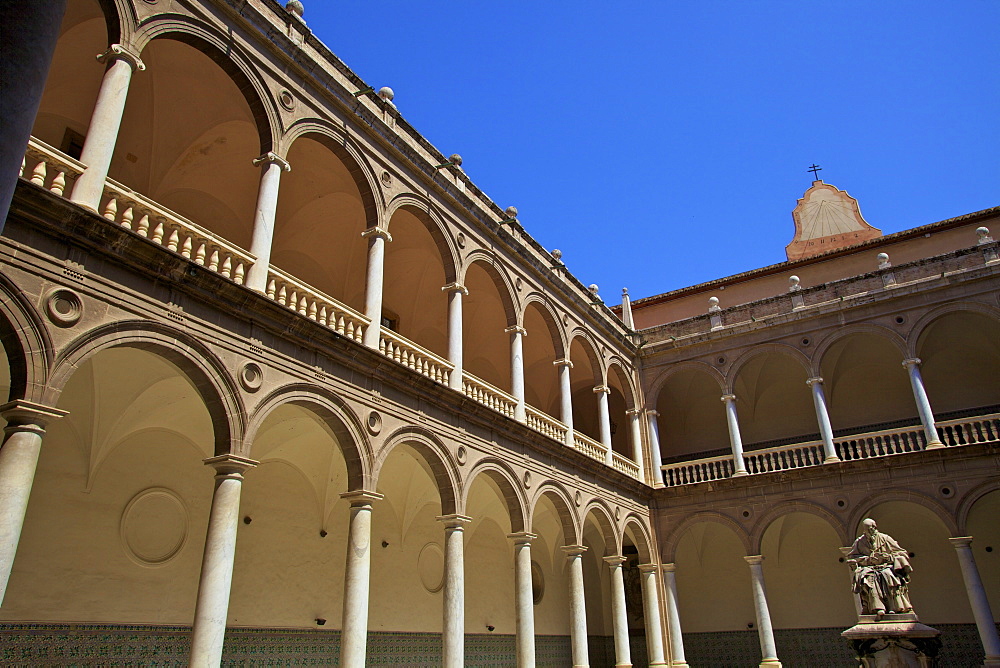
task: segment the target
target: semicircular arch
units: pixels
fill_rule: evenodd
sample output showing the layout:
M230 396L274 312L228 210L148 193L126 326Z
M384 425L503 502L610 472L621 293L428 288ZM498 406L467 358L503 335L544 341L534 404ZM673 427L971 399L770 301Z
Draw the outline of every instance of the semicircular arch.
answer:
M738 357L731 366L725 378L725 394L733 394L736 379L749 362L761 355L777 354L790 358L801 365L807 376L811 373L811 362L808 357L792 345L774 342L753 346Z
M918 357L919 342L929 327L942 317L956 313L976 313L1000 322L1000 309L989 305L976 302L955 302L937 306L925 313L913 324L906 343L906 353L908 357Z
M499 459L493 458L487 458L476 463L465 478L461 507L466 508L468 504L468 495L476 478L480 475L486 476L496 484L500 491L509 516L512 533L519 533L526 530L527 522L527 501L513 471L503 462Z
M464 495L457 465L448 449L431 431L415 425L408 425L398 429L388 436L375 454L373 465L371 486L376 486L380 472L387 458L397 446L405 444L414 449L425 461L433 473L440 497L443 516L462 512L458 502Z
M955 517L941 504L927 495L908 489L901 489L897 488L880 491L867 496L859 503L851 514L846 529L849 533L854 530L871 512L875 508L883 503L898 502L911 503L922 506L930 511L941 520L946 529L954 536L958 535L958 525Z
M517 320L518 324L523 326L526 312L529 306L535 304L548 330L557 359L565 359L568 353L568 345L563 328L549 298L543 293L532 291L523 298Z
M1000 481L995 480L991 480L982 483L974 487L963 495L959 503L956 515L957 519L956 522L958 533L953 535L960 536L968 535L968 521L969 515L972 509L978 501L990 493L1000 491Z
M869 334L883 338L896 348L902 357L906 356L906 343L900 335L884 326L868 323L844 326L832 332L822 339L818 345L811 360L811 372L815 375L819 375L819 370L823 362L824 357L830 348L838 342L855 335L862 334Z
M20 399L40 402L53 362L52 353L53 347L49 334L38 313L6 275L0 273L0 339L8 359L11 385L8 397L2 398L4 402Z
M409 210L416 218L422 222L431 236L439 252L444 270L445 278L448 283L457 282L458 270L458 255L456 243L447 225L435 208L426 198L414 193L406 193L394 197L388 204L384 213L384 228L391 233L391 224L394 214L401 210Z
M647 564L656 563L653 548L651 533L643 518L631 511L626 517L623 524L621 544L624 544L625 537L628 535L630 528L632 529L631 539L639 554L640 564Z
M606 552L605 556L614 556L621 555L622 548L619 539L619 532L613 519L614 515L608 503L601 498L593 498L585 505L581 520L581 529L586 523L587 517L593 514L604 539Z
M646 395L647 408L654 409L664 386L671 377L686 371L697 371L705 374L715 380L718 385L720 398L725 393L726 381L722 373L712 365L699 361L689 360L672 365L655 377L649 387L649 391Z
M720 512L712 511L702 511L689 516L674 527L661 544L664 563L673 563L675 559L675 553L678 545L688 530L696 525L708 522L722 525L731 531L740 543L744 550L746 555L751 555L751 544L749 532L734 519Z
M581 539L581 532L579 520L572 510L571 496L564 486L557 481L550 480L538 486L528 502L528 530L532 531L534 527L534 514L540 500L544 497L549 497L559 516L562 526L565 539L568 545L577 545Z
M786 515L798 512L815 516L825 521L835 532L842 545L847 545L852 541L843 523L838 516L826 508L820 505L800 500L781 504L773 508L761 516L754 524L750 532L750 549L753 550L752 554L761 554L762 545L764 536L775 521Z
M474 265L481 267L493 282L503 307L507 327L518 325L518 310L514 296L516 292L506 269L499 263L494 255L484 250L474 250L466 256L457 281L461 284L465 284L469 269Z

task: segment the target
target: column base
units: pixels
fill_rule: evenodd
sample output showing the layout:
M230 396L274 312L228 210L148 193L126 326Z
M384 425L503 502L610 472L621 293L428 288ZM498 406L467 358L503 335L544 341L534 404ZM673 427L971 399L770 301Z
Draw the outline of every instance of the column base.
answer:
M928 442L925 448L927 450L939 449L947 447L944 443L939 440L935 439L935 440Z
M749 475L747 471L743 470L739 471L737 471L733 473L731 477L741 477Z
M839 463L842 461L839 457L835 456L830 456L832 457L827 457L823 460L823 464L826 464Z
M776 658L774 659L765 659L759 664L760 668L781 668L782 666L781 662Z
M632 668L633 664L629 663L616 663L615 665L614 663L614 668Z
M983 664L984 668L1000 668L1000 656L986 656Z

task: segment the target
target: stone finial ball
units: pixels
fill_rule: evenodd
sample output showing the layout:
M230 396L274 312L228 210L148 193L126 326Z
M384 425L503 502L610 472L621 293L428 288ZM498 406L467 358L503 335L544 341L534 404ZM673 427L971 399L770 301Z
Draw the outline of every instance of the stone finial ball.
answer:
M510 218L515 218L518 214L518 209L514 206L508 206L505 210L505 214Z
M797 286L800 282L800 278L795 275L793 275L789 277L789 284L793 286Z
M295 15L301 18L304 12L304 6L301 0L289 0L286 4L286 11Z
M588 288L588 289L592 294L596 295L598 292L599 288L597 284L591 284Z
M394 93L393 89L387 86L381 87L378 92L378 96L382 99L386 101L392 101L394 97Z
M628 296L628 289L627 287L623 287L622 290L622 295L624 296Z
M453 154L449 156L449 160L453 165L457 166L461 166L463 161L461 156L458 154Z
M987 227L983 226L976 229L977 235L981 238L985 238L990 234L990 230Z
M884 253L879 253L877 256L877 260L881 263L886 263L889 259L889 258L888 254L883 252Z
M717 307L719 304L719 298L714 296L709 298L709 303L710 307Z
M561 250L559 249L553 249L551 252L552 257L557 260L561 259L563 254Z

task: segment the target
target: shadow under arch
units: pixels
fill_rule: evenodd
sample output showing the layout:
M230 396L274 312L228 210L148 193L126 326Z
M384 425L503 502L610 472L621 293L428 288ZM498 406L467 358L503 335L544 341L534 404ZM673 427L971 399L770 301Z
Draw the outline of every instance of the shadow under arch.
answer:
M868 334L881 337L895 347L904 359L907 353L905 340L895 332L883 326L869 323L846 326L838 329L826 336L817 346L812 359L813 372L818 375L826 354L833 345L842 340L858 334Z
M576 327L569 333L566 349L571 352L573 343L579 338L581 346L590 361L594 374L594 382L596 386L605 383L606 375L606 369L603 360L598 352L599 346L595 339L588 331L581 327Z
M383 225L391 235L391 222L396 212L403 210L410 212L419 221L423 224L432 238L439 252L447 284L457 282L458 271L457 250L454 240L447 226L429 201L418 195L407 193L396 197L391 200L386 208Z
M206 407L213 426L215 455L233 454L244 455L243 435L246 423L245 410L239 391L222 362L202 343L184 331L159 323L147 321L122 321L102 326L85 333L69 344L59 356L54 364L50 380L43 397L43 403L56 406L67 381L80 366L101 351L116 347L129 347L153 353L174 364L194 385Z
M699 361L685 361L671 366L656 376L650 384L646 399L649 408L654 409L659 399L659 395L667 381L675 375L690 370L698 371L708 375L718 383L720 397L725 393L726 381L722 373L715 367L707 363Z
M317 415L335 435L348 471L348 491L373 490L371 446L360 421L353 411L336 395L321 388L303 383L297 383L276 389L262 400L249 417L245 439L247 456L253 457L253 445L259 430L273 411L284 405L295 405L310 411Z
M991 493L1000 491L1000 481L987 481L976 486L966 493L960 501L956 515L957 519L956 523L959 533L955 536L964 536L968 535L968 520L970 512L979 500Z
M468 494L477 476L484 475L496 484L501 492L509 517L512 533L525 532L527 525L527 501L522 493L516 477L510 469L499 459L489 458L476 463L465 479L461 502L462 509L467 508Z
M651 533L640 516L630 512L626 517L623 525L621 541L623 545L625 537L630 537L633 544L636 547L641 565L650 564L654 563L655 558L652 546Z
M740 543L744 550L746 555L751 555L751 543L749 533L737 522L732 518L719 512L709 511L704 511L689 516L673 528L661 545L664 563L674 563L676 549L681 540L689 529L696 525L708 522L722 525L731 531Z
M372 472L371 484L373 488L377 485L380 472L387 458L397 446L405 444L409 446L421 456L433 472L441 502L442 515L449 515L458 513L462 510L458 504L458 500L464 497L461 481L458 475L457 466L445 445L429 430L415 426L404 426L391 434L386 438L382 447L376 452Z
M514 296L515 292L514 287L506 270L493 255L484 250L474 250L467 256L458 276L457 282L465 284L469 270L474 265L478 265L490 278L494 284L503 307L506 320L506 326L510 327L518 324L518 309L516 305Z
M794 513L803 513L815 516L825 521L834 531L843 546L850 544L853 538L848 535L845 525L833 512L817 504L801 501L787 502L773 508L760 517L754 524L750 532L750 548L753 554L761 554L763 540L764 536L773 523L782 517Z
M564 533L564 537L568 545L578 545L582 539L582 531L579 518L572 511L573 505L568 492L558 481L548 481L538 486L528 503L528 530L533 532L534 524L534 515L540 500L544 497L548 497L557 511Z
M525 314L530 305L534 304L548 330L557 359L564 359L568 356L569 345L566 339L564 330L559 323L559 319L550 302L544 294L537 292L531 292L522 301L521 308L517 318L517 323L524 327Z
M593 515L597 525L601 532L605 543L606 554L600 556L621 556L622 548L617 529L613 520L614 514L606 502L598 498L592 498L585 507L581 519L581 525L585 524L588 516Z
M919 346L924 336L932 325L941 318L958 313L969 313L978 314L996 321L1000 321L1000 309L989 305L976 302L956 302L937 306L921 316L913 325L906 341L906 356L911 357L918 357Z
M9 395L0 399L4 403L18 399L41 402L53 362L52 353L53 347L49 334L40 317L31 305L6 275L0 273L0 340L7 355L11 382Z
M908 489L890 489L871 494L858 503L855 510L851 513L846 528L848 532L856 529L865 518L869 517L873 509L880 505L893 502L912 503L924 507L941 520L947 531L953 536L958 536L958 525L955 517L941 504L927 495Z
M626 410L632 410L637 408L639 404L638 397L635 385L630 374L626 372L624 361L617 356L613 356L608 362L606 374L609 378L613 369L619 383L623 386Z
M735 394L735 383L740 374L749 362L761 355L774 354L782 355L792 359L802 366L803 371L808 377L812 372L810 359L798 349L793 346L782 343L768 343L754 346L739 356L731 365L725 380L725 394Z

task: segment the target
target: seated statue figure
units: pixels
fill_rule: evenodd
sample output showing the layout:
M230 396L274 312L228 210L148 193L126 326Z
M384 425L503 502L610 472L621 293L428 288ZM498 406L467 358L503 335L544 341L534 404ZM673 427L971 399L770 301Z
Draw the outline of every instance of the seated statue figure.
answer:
M866 519L862 522L863 534L856 539L846 560L853 571L853 591L859 596L862 603L862 614L875 616L878 621L887 613L902 613L913 612L908 595L908 584L912 570L907 553L892 537L878 531L875 520Z

